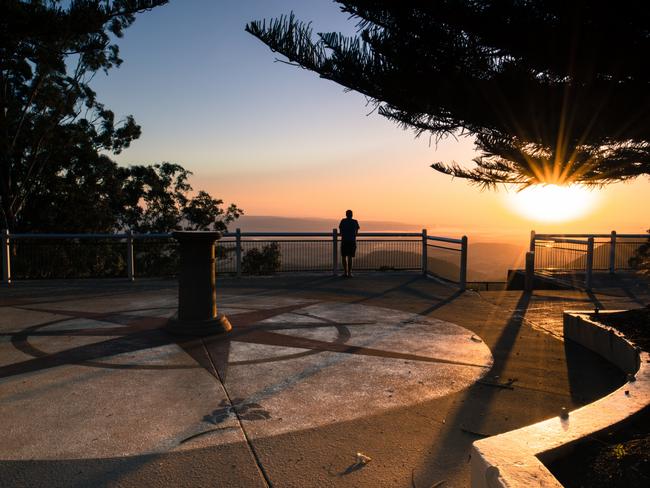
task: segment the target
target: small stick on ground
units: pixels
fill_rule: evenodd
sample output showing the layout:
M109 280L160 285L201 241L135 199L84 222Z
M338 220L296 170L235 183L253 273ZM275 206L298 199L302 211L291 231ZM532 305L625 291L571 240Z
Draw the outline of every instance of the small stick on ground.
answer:
M234 427L219 427L217 428L211 429L194 434L187 437L183 439L179 442L179 445L194 439L203 435L218 431L226 430L236 428Z
M509 381L506 383L491 382L489 381L480 380L476 383L478 383L482 385L489 386L506 389L513 390L515 389L512 385L514 381Z
M490 437L490 434L488 434L472 431L462 427L459 429L463 432L473 435L481 437Z

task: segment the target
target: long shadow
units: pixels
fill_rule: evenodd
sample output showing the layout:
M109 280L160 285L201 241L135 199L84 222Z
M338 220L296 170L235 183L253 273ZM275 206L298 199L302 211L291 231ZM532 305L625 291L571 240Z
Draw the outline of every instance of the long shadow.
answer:
M423 279L421 276L416 276L404 281L403 281L396 285L372 294L364 298L357 300L351 303L362 303L371 300L378 300L392 293L402 293L416 296L421 299L432 300L430 299L439 300L441 298L428 295L410 288L410 285Z
M461 290L458 290L446 298L441 300L437 303L418 313L425 316L442 307L452 302L465 293Z
M429 466L443 465L445 461L450 459L450 450L457 450L457 458L461 459L471 444L479 438L500 433L500 431L486 431L486 423L491 423L491 408L497 397L505 391L503 382L494 382L485 381L476 383L465 391L464 399L450 417L446 418L446 428L440 439L436 441L437 449L426 462ZM625 381L621 372L589 350L570 341L564 341L564 347L569 385L569 394L575 403L586 404L609 393ZM520 297L505 326L495 341L487 341L494 358L494 365L486 376L492 378L503 377L506 366L512 358L512 352L518 337L533 295L524 292ZM597 371L597 381L593 380Z
M128 486L209 486L237 486L260 487L268 486L259 474L243 442L239 442L191 450L116 457L76 459L38 460L0 460L0 478L3 486L39 488L62 486L73 488ZM230 469L230 463L223 460L247 463L235 472ZM226 479L219 479L221 474ZM191 475L191 483L187 480Z
M641 306L645 306L646 304L650 304L650 302L645 302L635 294L633 292L630 288L628 283L624 280L615 275L614 278L618 283L618 287L623 291L625 295L633 301Z
M477 439L476 435L482 427L485 418L481 412L488 412L490 404L503 389L483 383L475 383L465 391L464 400L446 421L446 427L441 437L436 443L437 448L431 453L431 458L426 461L430 466L444 465L444 460L450 456L449 451L455 448L459 450L458 458L460 463L462 457L461 453L466 452L467 446ZM531 292L524 292L519 299L515 308L496 341L489 345L494 358L493 366L486 376L501 376L505 368L516 341L531 299ZM467 428L466 422L472 422L472 429Z
M360 303L381 298L391 293L400 292L416 296L425 300L441 300L441 297L430 296L420 291L409 287L414 283L424 279L419 275L392 276L392 278L401 280L397 284L375 291L359 286L365 282L362 277L358 282L356 278L350 281L345 280L339 277L320 277L308 280L303 278L284 282L275 281L271 284L256 282L241 282L229 281L224 284L226 289L257 288L268 288L269 293L277 294L278 290L302 293L309 292L315 296L320 295L333 294L340 298L347 297L354 299L349 303Z
M602 303L591 290L589 290L586 292L590 300L597 308L601 309L605 308L603 304Z
M45 284L40 283L36 286L29 282L24 283L20 282L12 284L8 294L0 297L0 307L6 307L32 305L47 303L61 303L73 301L77 301L82 298L89 300L111 297L128 296L135 292L149 292L175 289L178 283L165 281L150 283L131 283L125 282L104 284L95 280L81 284L76 283L69 285L55 282ZM56 290L56 295L53 295L53 290Z

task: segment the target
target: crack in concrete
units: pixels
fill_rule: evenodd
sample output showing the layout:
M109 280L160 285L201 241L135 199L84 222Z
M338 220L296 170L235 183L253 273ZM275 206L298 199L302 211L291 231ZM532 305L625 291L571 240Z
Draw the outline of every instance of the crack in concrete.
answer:
M202 343L211 365L226 397L231 406L232 410L236 417L240 429L246 441L249 450L254 460L258 470L267 488L272 488L273 484L270 479L253 444L244 427L240 414L236 409L230 394L227 389L225 383L215 365L214 361L204 340L202 339Z

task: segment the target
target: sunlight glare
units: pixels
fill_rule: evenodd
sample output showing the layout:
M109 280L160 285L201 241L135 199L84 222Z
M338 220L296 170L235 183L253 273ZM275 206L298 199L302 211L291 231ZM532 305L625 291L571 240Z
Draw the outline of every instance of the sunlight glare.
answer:
M536 221L555 222L568 221L581 217L594 208L597 198L596 192L579 185L565 186L560 186L552 185L536 185L521 191L508 194L508 203L513 210L523 216Z

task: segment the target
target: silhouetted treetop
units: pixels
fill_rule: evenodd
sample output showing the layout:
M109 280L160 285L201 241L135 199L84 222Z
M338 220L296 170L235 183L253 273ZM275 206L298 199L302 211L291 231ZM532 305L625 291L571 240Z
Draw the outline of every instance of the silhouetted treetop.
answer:
M250 22L245 29L294 64L313 71L371 99L380 114L419 134L429 133L437 137L461 134L474 136L480 155L470 169L453 162L432 164L436 170L486 186L509 182L524 186L537 183L566 183L604 184L650 174L650 65L645 61L650 52L650 9L644 2L628 1L612 2L595 1L525 0L349 1L337 0L342 12L357 20L357 35L350 37L337 33L313 33L311 24L299 21L292 14L267 21Z
M62 167L74 157L99 151L118 153L140 135L140 129L131 115L120 121L115 119L114 113L99 102L89 83L98 71L106 72L121 63L118 46L114 43L134 21L136 14L167 3L163 0L3 0L0 5L0 225L14 230L19 215L31 195L38 191L41 175Z

